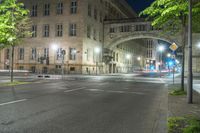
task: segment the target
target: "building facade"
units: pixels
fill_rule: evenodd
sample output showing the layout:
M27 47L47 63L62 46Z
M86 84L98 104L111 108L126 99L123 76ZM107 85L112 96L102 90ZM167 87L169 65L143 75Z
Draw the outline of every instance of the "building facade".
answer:
M19 0L24 3L26 8L30 10L30 15L32 22L31 31L32 29L32 37L24 39L21 45L15 47L14 69L23 70L28 70L34 73L61 73L63 69L65 73L77 73L90 74L98 72L105 72L103 67L102 58L104 35L104 29L103 24L104 20L113 19L132 18L136 17L136 14L127 3L123 0L54 0ZM10 63L10 48L1 51L0 56L0 69L9 69Z
M146 39L144 40L146 44L146 63L145 67L146 65L146 70L148 71L159 70L159 66L160 58L159 60L160 53L159 55L158 47L159 45L158 40L154 39Z

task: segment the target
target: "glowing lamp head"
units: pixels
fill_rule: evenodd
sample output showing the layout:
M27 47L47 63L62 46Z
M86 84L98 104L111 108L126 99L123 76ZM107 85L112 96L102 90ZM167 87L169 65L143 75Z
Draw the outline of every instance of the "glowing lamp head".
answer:
M58 48L59 47L55 44L53 44L52 47L53 50L57 50Z
M131 57L130 53L129 55L128 53L126 56L127 59L130 59Z
M171 57L171 54L169 53L168 52L167 57Z
M140 61L141 59L141 57L138 57L137 60Z
M98 47L95 48L95 53L100 53L100 48Z
M165 47L164 49L164 45L163 47L162 45L158 47L158 49L160 52L164 51Z
M197 45L198 48L200 48L200 41Z

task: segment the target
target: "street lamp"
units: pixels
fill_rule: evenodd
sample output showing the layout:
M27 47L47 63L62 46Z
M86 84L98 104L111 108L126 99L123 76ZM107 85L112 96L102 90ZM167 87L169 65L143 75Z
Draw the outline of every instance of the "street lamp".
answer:
M140 61L141 59L141 57L138 57L137 60Z
M126 56L126 60L127 58L129 60L131 57L130 53L129 55L128 53Z
M99 47L97 47L94 49L96 56L96 76L98 72L97 70L98 66L98 62L97 55L99 55L100 51L101 51Z
M165 47L162 45L161 44L158 48L159 51L162 52L164 51Z
M129 63L131 56L132 55L128 54L126 56L127 61L128 59L127 66L127 72L129 72Z
M198 48L200 48L200 41L197 45Z
M161 76L161 70L162 72L161 68L163 63L162 60L162 54L165 48L163 45L160 45L158 48L159 52L160 50L161 55L159 68L160 70L160 78Z
M168 52L167 57L170 58L171 56L170 52L169 54Z
M55 44L54 44L50 47L54 50L57 50L58 48L59 47Z
M141 56L137 57L137 61L138 59L140 70L141 68L141 64L140 60L141 62L141 57L139 57Z
M56 44L51 45L51 47L53 51L53 60L54 60L54 65L55 65L55 55L57 50L58 50L58 46ZM56 73L56 71L54 67L54 73ZM55 67L55 66L54 66Z
M63 48L61 52L62 58L62 79L64 75L64 57L66 54L66 52Z

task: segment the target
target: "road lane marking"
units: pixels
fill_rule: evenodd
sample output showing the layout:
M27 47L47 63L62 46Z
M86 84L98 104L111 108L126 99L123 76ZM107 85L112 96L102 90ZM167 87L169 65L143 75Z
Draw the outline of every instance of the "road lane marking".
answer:
M85 89L87 90L96 92L99 91L97 92L102 92L115 93L128 94L133 94L142 95L146 95L144 93L138 92L133 92L119 91L106 90L94 89Z
M12 102L1 103L0 106L2 106L12 104L21 102L26 101L28 100L26 99L20 99L22 100L10 101Z
M76 91L80 90L85 89L85 87L81 87L81 88L74 89L63 91L66 93Z

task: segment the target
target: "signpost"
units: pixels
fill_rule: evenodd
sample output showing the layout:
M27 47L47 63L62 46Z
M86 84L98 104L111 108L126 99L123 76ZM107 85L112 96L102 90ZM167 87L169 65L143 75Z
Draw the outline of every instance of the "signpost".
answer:
M171 44L169 48L173 51L173 55L172 56L173 62L175 62L175 59L176 57L174 52L178 49L178 45L177 47L176 43L172 43L174 44ZM175 81L175 75L174 77L175 73L175 64L173 64L173 71L172 69L173 73L173 85Z

